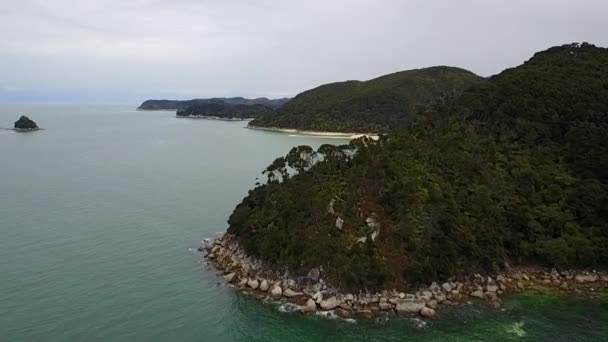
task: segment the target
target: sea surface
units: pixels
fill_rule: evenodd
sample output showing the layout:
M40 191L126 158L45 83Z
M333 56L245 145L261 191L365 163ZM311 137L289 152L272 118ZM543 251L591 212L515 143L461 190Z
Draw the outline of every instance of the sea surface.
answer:
M10 128L22 113L28 115L46 130L29 133L0 130L0 341L433 341L608 341L608 300L591 301L550 294L527 293L508 298L500 312L475 302L458 308L442 308L437 319L426 321L404 318L347 321L316 316L303 316L279 305L259 302L239 295L221 283L213 271L207 270L196 250L200 240L226 230L226 221L233 208L254 184L261 171L277 157L299 144L346 143L347 140L301 136L244 129L246 122L177 119L172 112L136 112L133 105L122 106L0 105L0 127Z

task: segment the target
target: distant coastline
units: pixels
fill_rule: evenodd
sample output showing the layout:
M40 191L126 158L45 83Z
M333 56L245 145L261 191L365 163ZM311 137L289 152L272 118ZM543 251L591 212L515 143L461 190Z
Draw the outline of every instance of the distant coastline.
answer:
M312 131L293 129L273 127L265 127L251 126L249 125L245 128L256 130L268 131L275 132L297 134L313 136L330 137L340 137L345 138L356 139L362 137L369 137L376 140L380 137L377 133L368 133L346 132L317 131Z
M138 111L170 111L174 112L178 109L150 109L138 107L135 109Z

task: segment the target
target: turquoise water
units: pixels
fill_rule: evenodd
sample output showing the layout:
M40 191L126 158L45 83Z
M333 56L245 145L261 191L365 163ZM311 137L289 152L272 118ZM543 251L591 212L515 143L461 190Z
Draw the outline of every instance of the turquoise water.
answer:
M226 228L226 219L234 206L254 184L256 175L276 157L298 144L344 143L344 140L314 138L243 129L246 123L177 119L169 112L135 112L132 106L17 106L1 105L0 110L0 127L9 127L22 114L28 115L47 130L21 134L0 129L0 341L422 341L608 341L608 302L528 294L509 298L501 313L477 304L442 310L438 319L431 321L423 329L410 319L346 322L283 312L274 304L263 304L236 294L229 288L217 286L217 277L202 265L199 254L194 251L200 240Z

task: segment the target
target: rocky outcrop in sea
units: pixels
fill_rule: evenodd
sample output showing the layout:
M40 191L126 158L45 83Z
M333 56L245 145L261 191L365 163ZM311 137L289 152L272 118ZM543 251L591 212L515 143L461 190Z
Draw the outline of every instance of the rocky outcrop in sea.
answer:
M26 116L21 116L14 124L14 129L18 131L31 131L39 129L37 125L34 121L30 119Z

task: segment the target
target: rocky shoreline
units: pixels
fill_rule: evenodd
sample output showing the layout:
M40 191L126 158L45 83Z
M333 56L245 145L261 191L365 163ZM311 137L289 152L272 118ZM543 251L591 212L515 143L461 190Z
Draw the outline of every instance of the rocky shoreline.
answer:
M434 317L441 306L448 305L455 305L476 299L485 301L494 308L500 308L502 302L501 298L509 294L530 290L558 291L565 294L580 295L594 298L599 290L608 290L608 273L595 271L556 270L537 267L506 267L506 272L490 275L475 274L441 283L434 282L429 286L405 290L394 289L371 293L367 291L356 293L344 293L324 281L322 269L313 268L307 274L298 276L285 272L272 271L261 262L250 257L240 248L237 238L233 235L226 234L214 240L208 239L203 240L199 249L209 264L218 270L217 274L233 287L242 292L264 300L283 301L297 305L301 312L310 314L322 311L331 311L343 318L358 317L372 317L378 314L401 314L418 315L428 318Z

